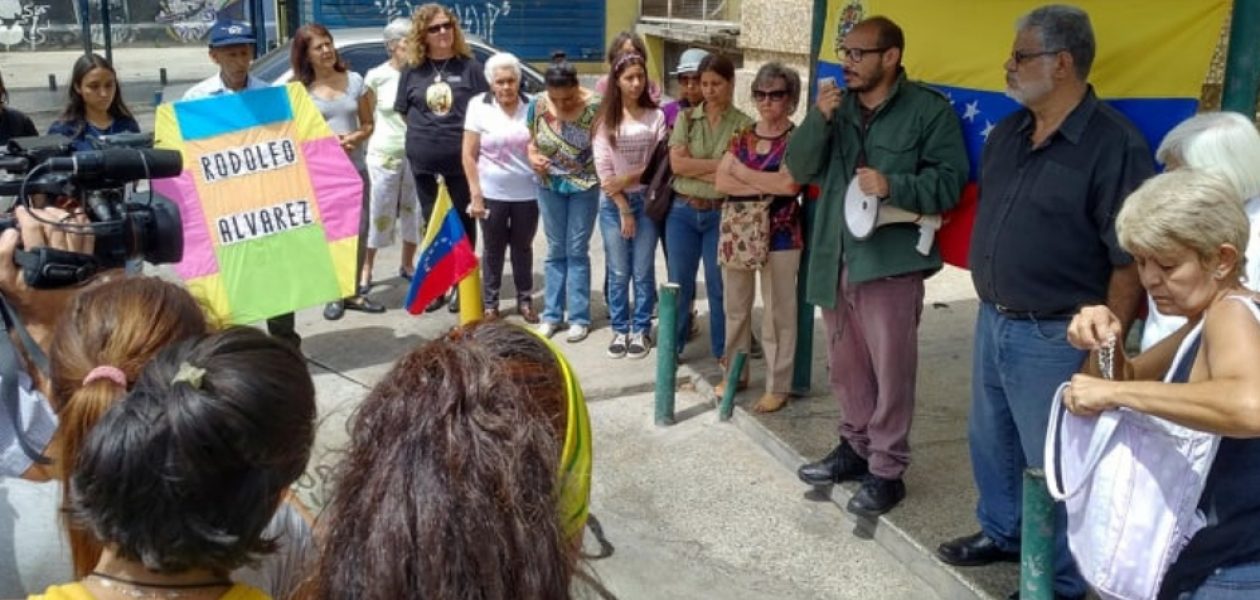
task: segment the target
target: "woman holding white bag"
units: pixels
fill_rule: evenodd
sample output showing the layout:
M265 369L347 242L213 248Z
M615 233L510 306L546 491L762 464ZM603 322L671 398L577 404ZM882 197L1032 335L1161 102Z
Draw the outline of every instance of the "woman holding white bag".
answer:
M1090 374L1077 374L1063 392L1063 405L1078 416L1124 408L1222 437L1197 506L1206 520L1169 567L1158 592L1159 599L1196 600L1260 597L1260 441L1260 414L1260 310L1260 296L1242 286L1250 226L1237 190L1219 175L1182 168L1150 179L1127 199L1115 225L1122 246L1135 257L1143 285L1162 314L1185 316L1187 324L1140 355L1129 359L1115 342L1121 330L1119 320L1104 306L1083 307L1068 327L1068 340L1077 348L1091 350ZM1198 351L1183 359L1192 361L1185 384L1160 381L1170 369L1181 342L1201 323ZM1110 354L1114 381L1097 378L1099 352Z

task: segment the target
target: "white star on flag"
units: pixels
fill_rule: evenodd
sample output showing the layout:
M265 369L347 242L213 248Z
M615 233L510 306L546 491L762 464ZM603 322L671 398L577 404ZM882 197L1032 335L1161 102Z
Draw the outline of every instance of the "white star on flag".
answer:
M976 117L980 114L979 105L978 107L979 101L975 100L966 104L965 110L963 118L971 122L974 122Z
M986 142L989 135L994 128L994 124L988 120L985 121L985 126L980 133L981 136Z

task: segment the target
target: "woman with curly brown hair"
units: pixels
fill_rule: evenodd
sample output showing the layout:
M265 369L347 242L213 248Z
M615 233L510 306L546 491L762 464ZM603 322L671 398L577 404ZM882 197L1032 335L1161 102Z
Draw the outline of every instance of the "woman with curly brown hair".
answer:
M321 518L322 555L313 575L314 598L485 598L557 599L570 597L570 581L577 569L577 543L587 517L591 453L589 423L581 392L565 359L537 335L502 320L469 325L419 348L402 358L368 396L353 420L349 452L338 470L336 489Z

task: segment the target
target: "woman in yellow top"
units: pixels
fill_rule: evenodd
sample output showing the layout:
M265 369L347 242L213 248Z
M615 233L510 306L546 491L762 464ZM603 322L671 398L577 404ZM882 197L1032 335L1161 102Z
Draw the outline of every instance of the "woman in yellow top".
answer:
M77 583L49 587L44 594L29 597L39 600L123 600L177 597L183 600L265 600L269 595L248 585L233 583L226 574L275 547L275 541L261 535L289 487L305 469L315 430L314 387L301 354L253 328L235 328L198 337L164 349L145 369L127 397L108 410L83 443L72 480L70 513L105 545L94 569ZM111 380L122 375L103 364L99 376Z
M691 306L696 294L696 273L703 257L705 282L709 306L710 348L715 357L721 360L725 346L725 320L722 276L718 261L718 237L721 208L725 195L715 189L714 184L718 167L736 133L753 125L753 119L733 106L734 65L726 56L709 54L700 63L699 74L704 100L698 105L678 115L670 140L670 159L674 177L673 185L674 200L665 222L665 235L669 280L680 285L679 307ZM682 353L691 319L690 313L683 313L677 321L678 353Z

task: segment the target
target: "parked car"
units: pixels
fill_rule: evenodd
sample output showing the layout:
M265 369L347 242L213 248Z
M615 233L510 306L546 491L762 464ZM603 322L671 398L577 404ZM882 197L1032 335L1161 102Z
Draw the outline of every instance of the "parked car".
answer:
M349 28L332 31L338 52L352 70L362 75L368 70L388 60L381 28ZM288 40L254 62L250 70L251 75L270 84L287 83L292 77L290 58L292 40ZM522 91L532 96L543 91L545 87L543 75L531 66L522 63ZM483 64L492 55L501 51L473 36L465 37L476 59Z

